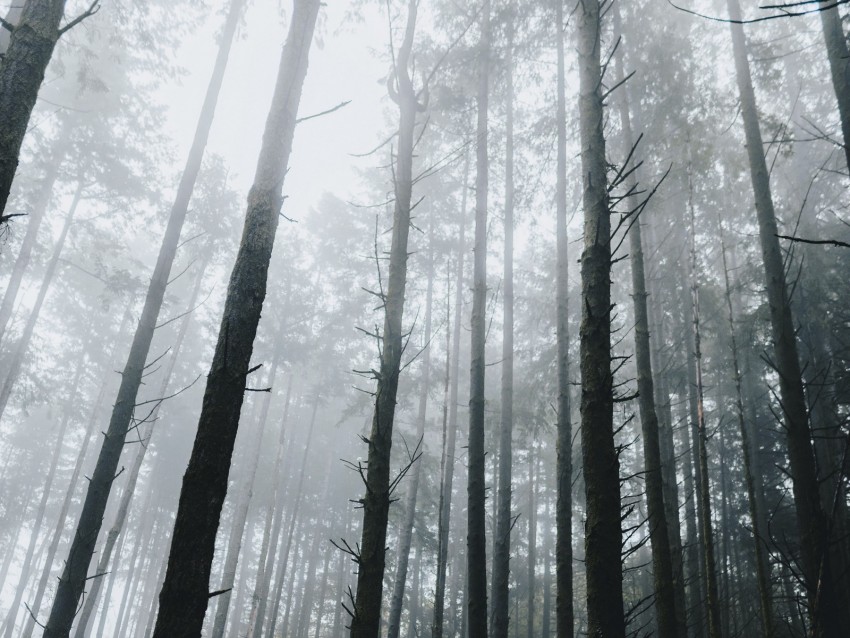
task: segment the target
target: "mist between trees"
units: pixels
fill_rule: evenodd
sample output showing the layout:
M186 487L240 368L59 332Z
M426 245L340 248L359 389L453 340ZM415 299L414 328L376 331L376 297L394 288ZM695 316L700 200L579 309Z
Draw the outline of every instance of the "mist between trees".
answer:
M850 634L850 278L850 58L847 1L816 0L759 6L734 0L514 0L359 0L352 2L229 0L0 0L0 638L338 638L549 638L734 638L738 636L840 638Z

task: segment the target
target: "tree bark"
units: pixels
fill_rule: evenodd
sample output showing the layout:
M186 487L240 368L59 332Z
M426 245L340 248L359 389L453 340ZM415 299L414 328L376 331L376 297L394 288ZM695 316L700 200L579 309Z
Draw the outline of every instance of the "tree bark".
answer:
M599 0L581 0L577 8L580 91L579 104L583 182L584 232L584 248L581 260L582 276L582 312L580 350L582 394L581 405L581 425L586 503L586 537L585 541L588 635L594 638L625 638L622 583L619 466L613 432L613 383L610 363L611 355L610 332L611 285L610 204L608 191L600 55L601 21Z
M410 77L410 65L418 2L410 0L408 4L407 23L403 42L399 50L393 76L390 80L390 91L399 106L398 150L394 164L395 203L387 290L379 293L384 304L385 314L381 341L382 347L371 432L369 437L365 480L366 493L361 501L363 508L363 523L360 547L357 558L358 570L357 587L351 629L351 638L373 638L379 635L380 627L388 513L391 500L390 459L397 392L403 346L403 314L407 276L408 240L410 225L414 136L416 124L417 96Z
M174 260L178 248L182 228L203 157L232 42L244 0L233 0L211 79L207 91L185 168L181 179L146 297L144 306L122 376L109 424L88 489L81 514L44 634L45 638L68 638L85 586L87 574L117 468L134 412L138 391L142 381L148 355Z
M843 28L839 11L835 3L821 0L820 4L821 10L819 11L834 92L836 96L842 132L843 148L848 169L850 169L850 127L850 51Z
M557 257L556 305L558 409L557 413L556 472L557 481L556 526L557 531L555 552L556 572L556 630L558 638L572 638L574 634L572 516L572 431L570 385L569 284L569 246L567 234L567 156L565 55L564 48L564 0L555 0L556 8L557 48L557 116L556 235Z
M793 320L787 287L782 253L777 236L777 225L748 58L745 36L741 24L730 24L747 150L754 193L774 347L774 364L779 376L779 386L786 433L801 552L800 557L803 583L809 602L811 629L814 636L837 636L850 624L847 609L840 609L836 599L836 584L828 556L830 526L820 501L819 486ZM740 19L741 12L738 0L727 0L730 18Z
M485 458L485 361L487 278L486 262L489 172L488 129L489 76L491 0L484 0L480 21L481 31L478 54L477 119L476 136L476 200L473 299L471 322L471 352L468 451L468 486L467 575L469 638L487 638L488 626L487 599L486 548Z
M320 5L319 0L303 0L295 3L288 38L282 54L279 72L253 185L249 194L243 236L231 276L217 344L208 378L194 446L183 481L165 579L160 597L160 607L153 638L195 638L200 635L209 597L209 580L221 510L226 493L230 464L249 372L250 360L265 295L269 265L283 200L282 189L292 148L299 102L307 69L308 55Z
M7 209L12 183L17 170L20 152L39 90L44 79L45 71L61 34L60 23L64 15L65 0L25 0L18 22L11 34L7 48L0 62L0 112L3 116L0 120L0 226L5 225L17 213Z

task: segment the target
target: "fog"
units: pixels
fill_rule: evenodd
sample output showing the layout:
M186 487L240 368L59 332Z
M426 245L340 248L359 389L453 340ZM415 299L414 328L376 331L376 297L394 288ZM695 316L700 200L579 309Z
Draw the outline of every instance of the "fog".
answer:
M0 0L0 615L0 638L195 638L603 637L728 638L739 636L839 638L850 628L850 441L849 262L850 68L845 0L739 6L739 0L579 0L571 2L399 0L322 3L318 0Z

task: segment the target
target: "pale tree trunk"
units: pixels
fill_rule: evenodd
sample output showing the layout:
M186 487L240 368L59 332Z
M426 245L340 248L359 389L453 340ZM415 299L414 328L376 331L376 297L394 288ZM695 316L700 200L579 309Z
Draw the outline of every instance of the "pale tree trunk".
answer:
M304 0L295 4L287 40L282 53L278 76L253 185L249 194L243 236L231 276L218 338L207 382L193 450L183 480L165 579L160 597L159 613L153 634L155 638L194 638L200 634L209 598L209 580L221 510L226 495L231 458L249 373L251 355L265 296L269 265L283 200L282 189L291 153L299 102L307 70L308 56L320 5L319 0Z
M108 533L98 561L95 574L106 574L109 570L109 564L117 541L123 530L130 508L143 462L150 442L162 403L157 402L147 418L147 422L141 433L133 463L130 469L113 524ZM197 301L206 268L206 261L199 268L189 301L185 317L181 323L157 396L161 398L167 396L172 375L181 351L195 305ZM104 578L94 578L77 622L75 638L86 638L88 634L88 624L99 600L99 594ZM105 615L111 597L107 595L104 604L104 608L101 613Z
M732 359L735 390L735 403L743 454L744 472L753 537L759 600L760 618L763 635L768 637L773 635L773 616L770 574L767 552L767 530L763 528L764 512L760 511L761 501L756 495L761 486L754 475L753 450L745 417L742 387L742 382L732 297L732 289L728 266L722 221L718 220L721 244L721 253L725 287L724 292L730 335L730 344Z
M55 245L54 250L43 276L36 301L29 315L21 336L16 344L8 364L7 372L0 393L0 419L4 414L13 390L18 379L44 302L49 291L58 267L63 249L83 192L84 184L80 179L70 207L66 215L60 235Z
M58 178L59 172L70 146L69 140L72 128L67 120L62 120L59 136L53 145L51 156L44 176L39 185L39 189L34 202L25 233L0 305L0 342L1 344L14 310L15 303L25 273L28 267L33 249L37 242L37 236L53 193L53 189ZM6 32L0 28L0 35Z
M556 526L557 532L555 553L556 575L556 630L558 638L572 638L574 634L572 516L572 432L570 386L569 281L569 246L567 234L567 165L566 98L564 24L564 0L555 0L556 7L557 49L557 106L556 110L557 150L556 203L556 239L557 259L556 292L557 378L558 388L557 416L556 505Z
M580 331L581 403L581 430L586 502L586 538L585 543L588 635L594 638L625 638L622 583L619 466L613 434L613 383L610 361L611 355L610 332L611 282L610 204L608 190L600 57L601 21L599 0L582 0L576 9L580 87L579 105L583 183L584 248L581 260L582 276L582 319Z
M721 638L723 634L720 619L718 576L716 566L707 447L707 436L705 418L704 391L702 372L701 325L695 232L695 214L693 202L693 189L691 179L691 167L689 163L688 168L688 182L690 225L690 272L692 303L692 341L695 363L696 433L697 456L700 480L698 484L697 503L700 515L704 578L706 590L706 604L708 611L708 633L710 638Z
M325 604L327 596L327 589L329 578L330 562L333 552L326 550L323 565L321 583L319 589L318 605L315 629L313 638L320 638L323 621L325 614Z
M456 271L454 317L451 353L451 363L447 362L447 382L450 376L450 387L447 394L447 417L445 439L442 452L437 537L438 544L437 565L432 632L433 638L442 638L444 627L446 578L448 559L448 546L450 526L458 416L459 372L461 327L465 253L465 238L469 161L468 154L465 159L462 186L459 237Z
M513 64L514 16L508 14L506 28L506 80L505 183L503 286L503 320L501 402L497 491L497 507L495 527L492 584L491 631L494 638L507 638L509 626L509 591L511 524L513 406L513 343L514 321L513 245L514 207L515 192L513 171L514 157L514 103Z
M85 588L87 574L126 437L132 421L148 355L177 249L184 220L201 165L232 42L244 0L233 0L211 79L206 94L192 144L164 235L139 322L122 375L121 382L95 469L90 481L81 514L45 631L45 638L67 638Z
M408 242L410 224L414 138L418 98L409 75L418 2L410 0L407 9L407 23L403 43L399 49L393 76L389 83L390 93L399 106L398 148L394 164L394 180L395 198L387 289L379 292L385 313L381 342L382 346L375 399L375 408L368 444L365 481L366 493L361 501L363 508L363 521L361 541L357 556L358 574L351 629L351 638L374 638L380 631L381 610L388 515L391 498L390 461L395 409L403 346L403 314L407 276Z
M485 468L485 360L487 281L486 260L489 175L488 126L490 35L490 0L484 0L481 17L481 32L478 54L476 152L476 201L473 292L473 302L471 320L471 355L468 445L468 478L467 583L469 622L469 638L487 638L488 624L487 604Z
M420 458L413 467L404 507L404 517L398 540L397 565L389 613L387 638L398 638L408 569L408 563L413 534L417 500L422 467ZM420 392L417 419L416 446L424 440L430 379L431 352L430 343L432 328L433 282L434 277L433 250L433 229L429 241L428 272L424 329L424 347L422 369L422 387Z
M639 192L636 171L624 166L626 173L624 187L627 193L632 193L625 201L632 215L639 216L628 228L635 324L635 354L637 374L638 401L644 454L644 474L649 532L652 556L656 619L659 638L674 638L679 634L676 616L673 569L669 531L665 506L661 450L651 354L646 282L642 235L642 209L635 193ZM616 50L615 83L621 84L619 106L624 156L629 157L634 152L635 143L632 131L628 87L625 83L622 43ZM615 30L622 35L619 4L614 4Z
M319 402L319 394L317 393L314 401L308 436L302 458L298 483L296 488L295 499L289 519L289 525L286 543L282 553L277 559L278 575L274 594L271 599L274 603L265 634L270 638L274 638L274 631L277 621L286 574L296 530L296 526L299 522L299 509L303 496L308 457L311 447L317 410ZM257 607L255 621L247 633L248 638L261 638L262 630L265 624L266 597L261 598ZM268 572L271 576L271 565L267 562ZM270 552L270 558L274 558L276 553ZM276 546L280 544L273 535ZM268 584L266 584L266 593L268 590Z
M749 164L754 193L774 348L773 359L779 378L779 392L787 441L800 545L800 561L803 583L808 599L813 636L839 636L850 623L850 610L839 605L837 598L837 581L846 575L834 575L828 558L831 526L821 504L818 479L798 352L795 329L786 281L782 251L779 244L777 224L749 64L746 39L741 24L731 24L733 46ZM726 0L730 16L734 21L742 16L738 0Z
M18 213L7 209L12 183L17 170L20 152L39 90L44 79L45 71L61 34L60 23L64 15L66 0L25 0L19 18L0 62L0 112L3 116L0 120L0 226L4 225ZM6 31L1 25L0 30Z
M543 598L541 628L541 636L548 637L551 635L551 569L552 537L551 500L548 495L549 491L549 480L548 475L544 482L543 496L545 501L545 521L543 545L544 574L543 575Z

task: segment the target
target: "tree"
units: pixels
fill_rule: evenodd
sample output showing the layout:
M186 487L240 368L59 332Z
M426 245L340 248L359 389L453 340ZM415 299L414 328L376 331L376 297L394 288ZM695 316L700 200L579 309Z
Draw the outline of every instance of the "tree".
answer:
M84 19L99 11L98 0L94 1L86 12L60 28L60 24L64 16L66 0L26 0L17 23L13 25L5 21L0 27L12 31L9 43L0 63L0 110L4 115L0 120L0 226L6 223L17 214L6 210L12 184L17 168L20 151L45 73L57 42L64 33Z
M421 109L420 94L413 86L410 68L418 5L417 0L409 0L404 39L399 49L388 86L391 96L399 108L398 148L394 162L394 209L387 289L377 292L385 311L383 330L380 336L381 356L371 431L368 440L367 470L365 475L366 493L362 500L363 522L360 549L356 559L358 566L357 589L351 627L352 638L370 638L378 635L385 562L386 530L391 499L390 456L404 336L402 325L407 277L408 243L413 182L413 160L417 111Z
M201 165L233 39L245 0L233 0L224 33L190 150L145 300L145 304L122 375L121 383L95 470L90 480L83 509L59 584L45 631L45 638L64 638L68 636L87 580L87 573L126 438L134 413L137 395L147 366L147 358L162 305L189 205Z
M597 638L625 638L622 584L619 467L613 432L613 377L610 364L611 356L611 240L610 209L603 123L602 71L600 62L601 32L600 2L596 0L580 0L576 11L577 21L580 89L579 102L584 219L584 246L581 261L582 285L582 315L580 331L580 362L582 387L581 410L582 455L587 513L585 546L586 560L588 635Z
M490 0L483 0L480 24L481 31L478 54L476 152L476 200L473 287L473 302L471 318L471 357L468 442L468 487L467 579L469 623L469 638L487 638L487 613L485 472L485 364L487 277L486 261L489 172L488 128L490 33Z
M298 108L307 71L308 57L320 5L319 0L299 0L295 3L288 36L283 51L254 181L249 196L241 243L230 279L222 320L206 387L194 445L181 490L166 574L160 595L159 612L153 634L154 638L200 636L209 597L210 571L222 505L226 494L231 458L250 369L250 360L265 295L269 265L283 200L282 190L292 148Z

